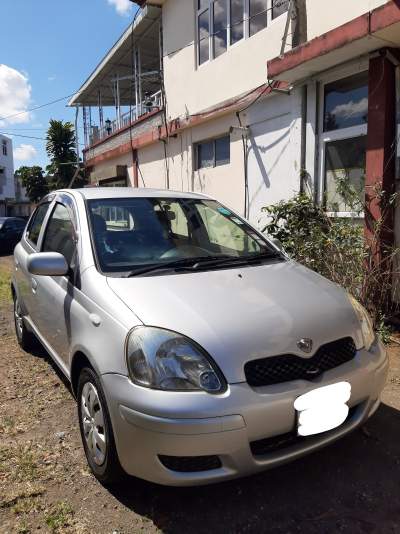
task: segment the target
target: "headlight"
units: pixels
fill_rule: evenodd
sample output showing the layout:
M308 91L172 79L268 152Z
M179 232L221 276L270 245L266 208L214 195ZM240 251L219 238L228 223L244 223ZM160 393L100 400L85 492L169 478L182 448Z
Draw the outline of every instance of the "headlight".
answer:
M364 344L365 349L368 350L370 349L375 340L375 333L372 320L369 314L363 306L353 297L349 294L348 296L350 301L357 316L360 322L361 328Z
M191 390L202 390L212 393L220 393L225 390L226 385L221 373L202 348L192 341L180 334L159 328L142 326L135 328L129 334L126 347L127 364L131 379L137 384L149 388L172 391Z

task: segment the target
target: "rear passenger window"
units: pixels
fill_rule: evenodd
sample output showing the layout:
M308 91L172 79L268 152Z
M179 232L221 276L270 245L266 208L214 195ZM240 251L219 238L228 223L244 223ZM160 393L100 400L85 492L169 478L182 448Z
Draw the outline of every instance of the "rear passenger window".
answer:
M75 230L68 210L63 204L57 204L49 220L43 242L42 251L45 252L57 252L62 254L65 258L69 266L71 266L75 251L76 246L75 239Z
M40 205L37 209L35 213L32 218L27 231L27 238L32 244L37 245L38 240L41 228L48 209L50 204L51 203L47 202Z

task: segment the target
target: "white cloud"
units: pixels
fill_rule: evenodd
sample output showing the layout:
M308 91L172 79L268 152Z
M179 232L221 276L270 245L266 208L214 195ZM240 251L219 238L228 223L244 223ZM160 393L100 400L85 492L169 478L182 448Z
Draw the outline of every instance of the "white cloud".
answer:
M50 76L48 76L48 81L49 81L51 82L56 80L56 76L54 75Z
M368 98L364 98L356 102L352 101L345 104L339 105L334 108L332 112L333 115L344 118L344 119L348 119L352 117L361 115L365 114L368 110Z
M28 77L24 74L4 64L0 64L0 126L4 126L8 124L28 122L31 118L30 114L27 110L31 100L31 87L28 81ZM3 120L2 117L7 117L13 115L13 116Z
M15 148L14 151L14 159L17 161L25 162L34 159L37 154L37 151L35 147L31 145L27 144L21 144L21 145Z
M118 14L124 16L128 15L131 11L133 6L132 2L129 0L107 0L110 5L114 6Z

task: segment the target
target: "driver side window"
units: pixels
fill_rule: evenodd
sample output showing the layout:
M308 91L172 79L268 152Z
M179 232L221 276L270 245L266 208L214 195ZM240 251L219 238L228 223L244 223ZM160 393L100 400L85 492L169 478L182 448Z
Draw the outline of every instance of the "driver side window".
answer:
M62 254L65 258L69 266L71 267L76 249L76 239L74 227L68 210L64 205L57 203L47 225L45 236L43 241L42 252L57 252Z
M49 202L45 202L38 207L36 211L31 220L27 230L26 236L32 245L36 246L37 244L41 229L50 204Z

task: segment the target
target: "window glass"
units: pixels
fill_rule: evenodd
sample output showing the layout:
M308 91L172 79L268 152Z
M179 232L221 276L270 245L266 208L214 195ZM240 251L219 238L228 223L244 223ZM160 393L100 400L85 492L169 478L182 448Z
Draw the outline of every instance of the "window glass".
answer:
M198 39L199 61L200 65L205 62L209 60L209 32L210 34L209 25L209 11L208 9L198 16Z
M58 252L64 255L68 265L71 265L76 248L75 233L72 221L68 209L61 204L57 204L50 218L47 226L42 248L42 252Z
M113 207L99 206L95 213L103 218L109 231L122 231L129 230L133 229L134 222L131 215L128 210L127 210L122 207Z
M272 19L274 19L286 12L288 11L289 5L289 0L272 0Z
M230 162L230 136L226 136L215 140L215 165L217 166L227 164Z
M197 166L198 169L210 167L214 167L214 144L213 140L208 142L200 143L197 146L197 161L198 165Z
M230 40L231 44L236 43L244 37L244 4L245 0L230 0L231 4L230 25L231 36Z
M368 103L368 73L363 73L333 82L325 86L324 119L324 131L329 131L365 124L367 123Z
M91 228L91 236L99 264L103 272L126 272L149 265L158 265L181 259L220 255L236 257L270 251L270 245L255 233L253 229L215 201L181 198L121 198L111 199L88 200L88 205ZM108 208L111 212L121 207L129 213L134 222L133 228L124 232L114 232L107 228L106 222L100 213L105 213Z
M8 151L7 150L7 141L3 140L2 143L2 151L4 156L7 156Z
M47 202L40 205L33 216L28 228L27 233L27 237L31 243L35 245L37 244L41 228L49 206L49 202Z
M238 253L250 253L260 252L261 248L260 244L246 232L242 229L239 218L235 223L230 217L221 216L221 213L211 205L203 204L198 206L198 211L207 230L208 236L211 243L217 246L220 252L225 252L227 248Z
M188 222L186 216L181 206L178 202L171 201L160 201L161 208L160 213L162 218L166 218L170 226L171 233L176 236L189 237Z
M227 0L215 0L213 6L214 28L213 26L214 38L214 57L217 57L226 51L227 47Z
M198 10L201 10L207 8L209 4L209 0L198 0Z
M330 142L326 143L325 162L325 184L326 206L328 211L346 212L351 211L360 211L364 203L365 190L364 186L365 182L366 154L366 136L359 137Z
M267 27L268 7L268 0L249 0L249 32L250 36L254 35L261 30Z

